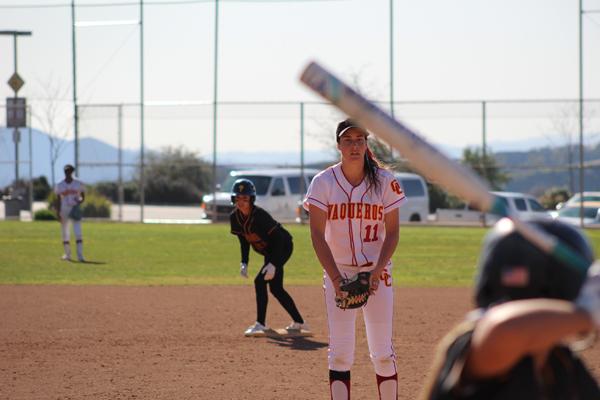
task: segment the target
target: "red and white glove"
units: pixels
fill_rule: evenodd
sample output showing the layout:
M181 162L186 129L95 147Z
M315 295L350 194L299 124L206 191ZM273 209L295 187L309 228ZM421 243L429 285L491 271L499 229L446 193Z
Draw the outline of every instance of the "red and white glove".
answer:
M588 270L587 278L582 287L578 296L575 301L578 306L588 312L597 327L600 328L600 261L596 261Z

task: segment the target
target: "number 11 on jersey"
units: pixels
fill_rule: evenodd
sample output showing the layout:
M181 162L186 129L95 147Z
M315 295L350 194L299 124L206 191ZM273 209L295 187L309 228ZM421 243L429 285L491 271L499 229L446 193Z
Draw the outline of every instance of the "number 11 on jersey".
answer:
M373 242L378 240L378 224L373 224L375 225L367 225L365 229L366 231L365 235L364 242Z

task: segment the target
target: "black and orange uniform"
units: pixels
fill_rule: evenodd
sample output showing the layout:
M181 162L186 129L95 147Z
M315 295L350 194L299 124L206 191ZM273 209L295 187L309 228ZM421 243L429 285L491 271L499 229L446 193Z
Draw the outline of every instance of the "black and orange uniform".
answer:
M465 377L462 370L470 344L474 326L474 321L465 321L446 337L440 346L436 355L437 361L434 366L435 376L426 389L426 400L555 400L563 399L582 400L600 399L600 388L580 358L566 346L556 346L550 349L547 362L542 374L536 374L533 358L529 356L524 357L503 375L485 379L472 380Z
M268 300L267 285L273 295L292 318L294 322L305 323L292 298L283 286L284 266L291 256L293 251L293 243L291 234L266 211L260 207L253 205L250 214L246 216L236 208L230 215L231 233L238 237L241 250L241 262L247 264L249 260L249 251L250 245L258 253L264 256L263 267L270 263L276 267L276 273L272 280L266 281L261 267L254 280L256 296L257 312L256 321L265 324Z

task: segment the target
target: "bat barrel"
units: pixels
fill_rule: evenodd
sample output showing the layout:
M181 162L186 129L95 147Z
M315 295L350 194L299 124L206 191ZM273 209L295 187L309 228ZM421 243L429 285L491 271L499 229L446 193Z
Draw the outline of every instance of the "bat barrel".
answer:
M426 177L429 181L440 185L450 192L468 201L473 206L483 211L491 211L494 204L494 197L490 194L487 185L476 175L470 170L451 160L412 130L369 101L316 63L311 63L305 70L301 77L302 81L326 99L335 105L363 127L375 133L382 139L401 153L414 169Z

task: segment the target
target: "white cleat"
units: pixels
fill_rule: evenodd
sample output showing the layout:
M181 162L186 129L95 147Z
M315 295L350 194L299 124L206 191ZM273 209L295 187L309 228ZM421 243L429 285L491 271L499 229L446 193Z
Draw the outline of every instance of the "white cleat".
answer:
M63 255L61 258L62 261L71 261L71 260L70 256L66 255Z
M310 331L310 329L307 323L306 322L301 324L302 323L296 322L294 322L285 328L288 331Z
M265 331L269 329L268 328L262 324L258 322L255 323L255 324L247 328L244 334L247 337L257 337L264 336L266 335Z

